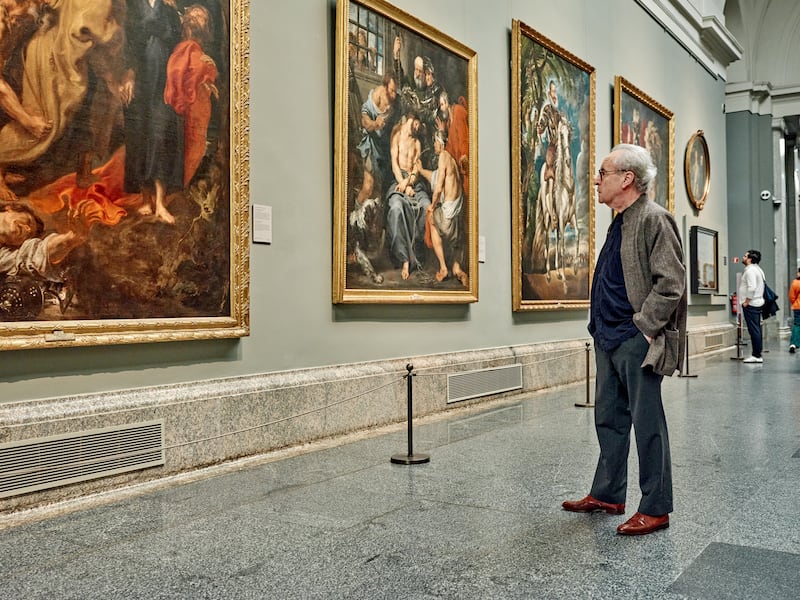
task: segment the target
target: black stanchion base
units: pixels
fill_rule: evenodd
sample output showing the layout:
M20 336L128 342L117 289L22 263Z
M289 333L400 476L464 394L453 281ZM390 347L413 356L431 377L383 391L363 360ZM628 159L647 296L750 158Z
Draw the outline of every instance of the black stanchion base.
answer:
M739 342L736 344L737 348L737 355L732 357L728 357L732 360L737 360L741 361L745 358L742 354L741 350L742 348L747 346L747 343Z
M587 402L583 403L577 403L577 401L574 405L577 407L593 408L594 407L594 403Z
M679 374L678 377L683 378L697 378L698 376L699 375L691 374Z
M391 456L390 462L396 464L402 464L406 465L419 464L430 462L430 456L423 454L412 454L398 455L400 454Z

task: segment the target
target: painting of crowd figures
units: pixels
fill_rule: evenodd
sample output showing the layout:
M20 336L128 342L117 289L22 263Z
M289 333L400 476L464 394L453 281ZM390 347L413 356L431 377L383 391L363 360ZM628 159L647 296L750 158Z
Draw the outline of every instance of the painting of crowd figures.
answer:
M592 67L518 20L512 21L512 100L513 230L512 277L513 307L514 311L586 308L589 304L590 281L594 252L594 211L592 177L594 142L595 71Z
M650 199L674 213L674 117L672 112L621 76L616 76L614 90L614 143L630 143L646 148L653 159L658 171L649 193Z
M464 303L477 301L477 183L476 179L477 55L462 44L384 1L339 1L337 5L336 100L333 303Z
M75 344L118 343L247 335L247 166L241 146L247 143L246 87L244 80L248 23L245 0L22 0L2 3L0 31L0 293L0 346L7 348L47 345L44 335L54 330Z

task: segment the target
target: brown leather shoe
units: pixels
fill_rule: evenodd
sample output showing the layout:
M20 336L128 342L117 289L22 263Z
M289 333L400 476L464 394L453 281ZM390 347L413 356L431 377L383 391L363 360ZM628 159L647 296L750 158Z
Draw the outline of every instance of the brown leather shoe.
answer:
M655 531L669 527L669 514L665 514L660 516L651 516L636 512L629 520L617 527L617 533L624 535L642 535L649 534Z
M587 495L585 498L577 501L563 501L562 508L567 511L573 512L588 513L599 511L604 511L609 514L617 515L624 514L625 510L625 504L614 504L601 501Z

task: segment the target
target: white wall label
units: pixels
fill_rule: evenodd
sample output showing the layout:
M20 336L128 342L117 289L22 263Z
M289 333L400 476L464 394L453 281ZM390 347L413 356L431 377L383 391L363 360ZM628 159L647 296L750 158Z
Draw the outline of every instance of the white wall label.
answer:
M254 205L252 207L252 234L254 243L261 243L272 244L272 207L264 205Z

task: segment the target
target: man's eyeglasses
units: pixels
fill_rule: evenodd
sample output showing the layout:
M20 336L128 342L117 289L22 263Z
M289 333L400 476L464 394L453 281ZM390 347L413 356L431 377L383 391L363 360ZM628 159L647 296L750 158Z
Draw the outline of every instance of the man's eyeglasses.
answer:
M603 180L606 175L618 173L624 173L628 171L629 170L613 170L607 171L602 168L598 170L598 174L601 181Z

